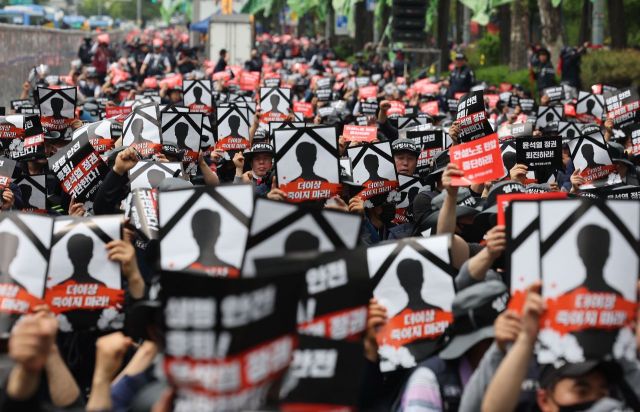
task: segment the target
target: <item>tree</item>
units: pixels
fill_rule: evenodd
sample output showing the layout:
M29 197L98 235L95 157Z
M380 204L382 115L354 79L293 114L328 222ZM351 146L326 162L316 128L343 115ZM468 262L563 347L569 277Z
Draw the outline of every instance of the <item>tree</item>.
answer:
M539 0L537 1L540 13L542 39L544 46L550 51L552 59L557 59L564 44L562 37L562 26L560 16L560 11L559 2L555 0L556 6L552 5L552 0Z
M511 5L511 36L510 40L511 46L510 61L509 65L511 70L519 70L527 67L527 46L529 42L528 34L529 26L528 2L525 0L514 0Z
M440 66L441 70L446 70L449 62L449 55L448 34L450 15L450 0L439 0L437 3L437 43L438 47L441 51L440 62Z
M611 38L611 48L625 48L627 44L627 34L625 20L625 9L623 0L607 0L608 7L609 27Z
M500 35L500 64L508 64L510 60L511 36L511 9L508 4L504 4L498 8L498 16Z

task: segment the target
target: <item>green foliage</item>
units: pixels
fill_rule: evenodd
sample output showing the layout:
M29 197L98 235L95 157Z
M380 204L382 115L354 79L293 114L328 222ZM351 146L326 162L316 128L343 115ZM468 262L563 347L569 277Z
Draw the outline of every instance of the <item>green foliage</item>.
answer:
M101 10L103 15L108 15L115 19L121 19L136 20L136 0L126 1L82 0L79 5L79 13L84 16L99 15ZM157 19L160 15L160 4L153 4L148 0L142 0L142 18L147 21ZM102 6L100 9L100 2Z
M475 43L468 46L464 51L470 65L477 68L485 66L492 66L500 64L500 40L498 35L487 33Z
M527 69L516 71L511 71L507 65L500 65L487 67L477 68L472 65L472 68L474 68L476 80L479 81L483 81L491 85L498 86L503 82L506 82L514 84L520 84L526 91L531 91L529 79L529 74Z
M625 87L631 85L637 86L640 85L640 72L637 67L640 67L640 51L628 49L626 50L602 50L589 53L582 58L581 67L581 77L582 83L586 86L594 84L601 83L618 87Z
M347 60L353 62L354 58L353 59L354 50L353 45L353 41L349 38L340 38L337 43L333 48L336 55L338 59Z

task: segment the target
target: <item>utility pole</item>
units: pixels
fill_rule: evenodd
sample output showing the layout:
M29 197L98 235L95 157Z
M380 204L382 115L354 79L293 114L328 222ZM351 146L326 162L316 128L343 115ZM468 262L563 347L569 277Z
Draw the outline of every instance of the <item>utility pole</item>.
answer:
M592 44L597 45L602 45L604 41L604 12L605 4L604 0L593 0L592 19Z

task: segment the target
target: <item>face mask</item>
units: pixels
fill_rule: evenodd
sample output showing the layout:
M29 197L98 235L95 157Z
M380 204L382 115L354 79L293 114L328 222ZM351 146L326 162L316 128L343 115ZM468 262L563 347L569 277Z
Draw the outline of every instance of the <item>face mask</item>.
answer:
M589 401L576 404L568 406L559 406L559 412L578 412L587 411L592 408L597 401L595 400L593 401Z

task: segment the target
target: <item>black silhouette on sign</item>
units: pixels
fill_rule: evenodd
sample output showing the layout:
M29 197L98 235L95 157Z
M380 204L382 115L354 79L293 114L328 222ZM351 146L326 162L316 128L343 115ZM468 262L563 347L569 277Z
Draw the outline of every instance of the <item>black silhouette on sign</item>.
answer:
M281 113L278 108L279 103L280 101L280 97L276 94L272 94L270 97L271 108L271 112L273 113L277 113L281 114Z
M389 179L382 177L378 175L379 164L379 160L377 155L372 154L366 154L363 159L363 163L366 169L370 176L364 181L388 181Z
M132 144L137 144L152 143L151 141L146 139L141 136L144 130L144 122L141 118L137 118L132 121L131 126L131 131L133 135L133 140Z
M201 99L203 94L203 91L201 87L194 87L193 93L195 100L194 104L200 105L204 105L204 104Z
M98 284L102 286L106 286L104 283L90 275L88 269L90 263L93 257L93 240L91 237L81 234L75 234L68 239L67 246L67 251L69 259L73 266L73 274L64 281L72 280L79 284Z
M157 188L159 185L166 177L165 173L159 170L155 169L152 169L147 172L147 178L150 185L153 189Z
M234 115L230 115L229 117L228 124L230 129L229 136L232 137L239 138L243 138L240 133L239 130L241 122L241 120L239 116Z
M64 106L64 103L62 98L57 97L53 97L52 99L51 97L50 103L52 111L52 117L56 119L63 119L64 117L61 112Z
M215 251L216 244L220 236L221 218L220 213L206 209L202 209L193 214L191 225L193 237L198 245L199 251L198 258L192 264L208 267L234 266L223 261L216 256Z
M319 251L320 245L320 239L308 231L300 230L295 230L289 234L285 241L284 248L284 254L287 255L291 253L315 252Z
M581 153L583 157L587 163L587 168L590 168L603 167L604 165L595 162L595 158L593 145L588 143L584 143L581 148Z
M418 260L406 258L399 262L396 269L398 281L407 294L408 298L408 302L404 309L399 312L400 313L408 309L414 311L428 309L442 310L442 308L432 305L424 301L421 292L424 283L424 279L422 263Z
M301 175L292 180L294 181L301 179L305 181L316 181L327 182L327 179L324 178L315 174L314 167L317 160L317 146L308 142L300 142L296 148L296 158L302 170Z
M177 142L177 146L180 148L185 148L187 147L186 142L186 140L188 136L189 128L188 124L184 123L185 122L180 122L175 125L174 131L176 138Z

